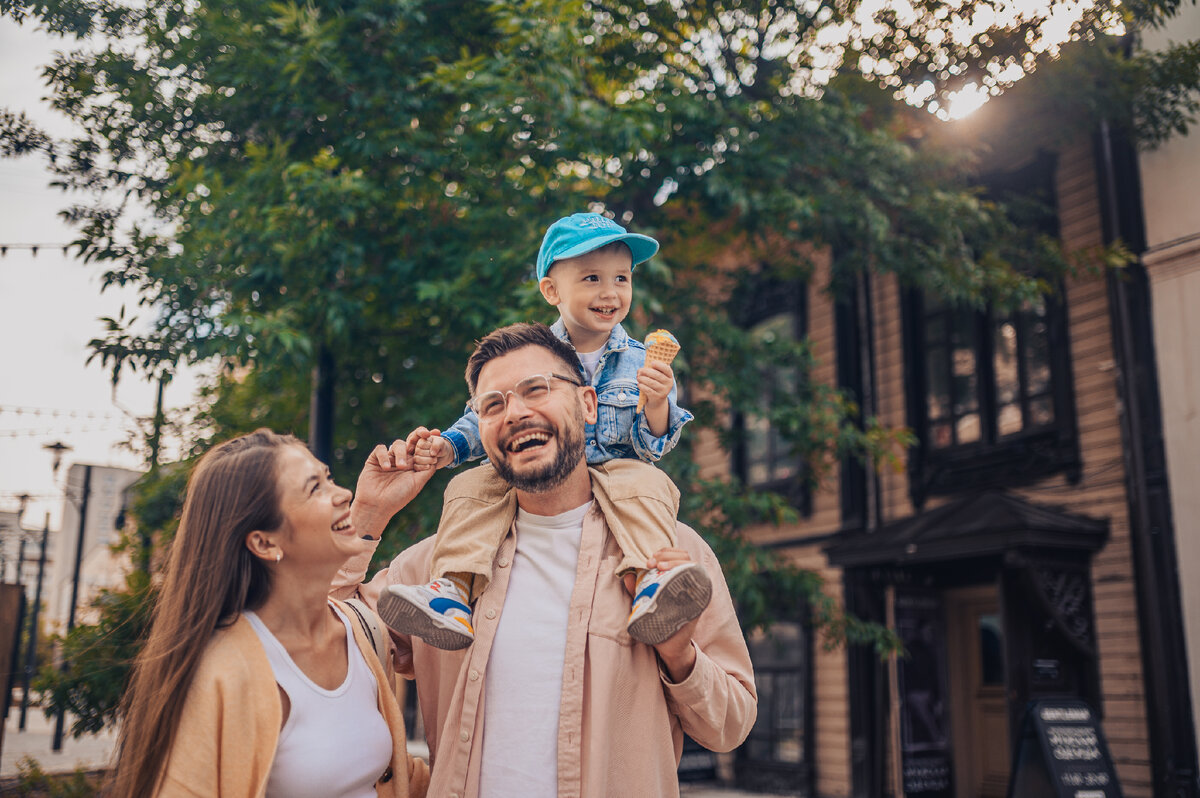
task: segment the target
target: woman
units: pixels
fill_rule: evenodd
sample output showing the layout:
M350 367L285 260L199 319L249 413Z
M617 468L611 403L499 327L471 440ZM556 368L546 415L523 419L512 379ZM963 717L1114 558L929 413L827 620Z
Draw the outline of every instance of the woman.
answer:
M403 719L375 650L347 606L329 600L326 593L340 565L362 547L350 520L351 492L334 484L327 469L295 438L261 430L221 444L203 457L191 475L178 532L172 546L151 630L125 696L113 796L127 797L188 795L225 798L422 796L428 784L428 765L407 755Z

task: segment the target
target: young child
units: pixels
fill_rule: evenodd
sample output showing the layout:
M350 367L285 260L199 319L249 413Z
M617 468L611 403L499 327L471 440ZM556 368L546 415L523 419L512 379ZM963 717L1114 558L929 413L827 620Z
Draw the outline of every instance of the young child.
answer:
M646 362L646 346L628 336L620 323L631 309L633 268L656 254L659 244L650 237L632 233L599 213L577 213L554 222L545 234L537 259L538 286L546 301L559 309L560 319L550 328L577 350L581 376L596 389L598 397L598 422L586 426L586 457L592 477L593 494L623 555L616 575L634 572L637 578L627 629L633 639L653 645L663 642L704 610L712 588L700 564L690 563L664 571L646 567L653 554L664 547L675 547L679 492L669 478L651 464L673 448L691 414L677 405L675 382L669 362ZM480 499L476 502L447 502L437 534L431 568L432 581L424 585L392 585L381 595L377 607L382 618L396 631L416 635L435 647L450 650L467 647L473 640L470 605L491 578L492 561L512 522L515 503L500 509L510 488L488 466L457 476L452 486L457 494ZM479 436L479 414L504 413L507 397L474 397L465 415L445 432L417 428L405 440L414 468L452 467L485 455ZM549 378L527 393L530 405ZM524 400L527 394L520 384L514 392Z

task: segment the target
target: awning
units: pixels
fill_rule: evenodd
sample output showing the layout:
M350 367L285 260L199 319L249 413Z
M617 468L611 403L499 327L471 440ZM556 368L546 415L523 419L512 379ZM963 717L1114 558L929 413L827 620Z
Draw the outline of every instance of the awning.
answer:
M1014 551L1094 552L1103 546L1108 536L1108 521L1068 512L1059 508L1035 503L1002 491L986 491L933 508L908 518L889 523L872 533L857 531L842 534L823 549L832 564L843 567L920 564L1001 555Z

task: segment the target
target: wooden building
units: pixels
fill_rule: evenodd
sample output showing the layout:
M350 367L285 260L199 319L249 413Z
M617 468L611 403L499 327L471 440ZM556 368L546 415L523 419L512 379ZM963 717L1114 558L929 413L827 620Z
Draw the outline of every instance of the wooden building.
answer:
M751 530L755 541L825 576L827 589L857 615L887 624L905 640L909 657L884 663L867 650L823 648L799 611L768 638L752 641L761 699L758 726L737 755L739 784L816 796L1006 796L1015 737L1030 700L1050 696L1083 699L1098 715L1123 793L1128 798L1196 795L1196 751L1180 622L1179 592L1157 396L1148 283L1140 265L1116 275L1099 270L1064 278L1055 293L1016 312L955 307L878 274L862 278L856 294L834 301L827 293L828 259L806 284L771 292L745 324L766 331L810 337L821 364L809 378L845 387L886 424L916 432L903 472L871 473L849 462L812 496L796 494L801 523ZM1119 238L1136 251L1143 247L1134 150L1103 129L1064 140L1049 133L1058 123L1036 126L1018 96L991 103L951 134L987 138L993 146L980 180L988 190L1040 197L1052 210L1043 223L1071 252L1091 252ZM796 484L796 465L766 426L749 418L753 431L740 452L724 451L713 437L697 441L697 458L704 478L735 474L752 485L775 489Z

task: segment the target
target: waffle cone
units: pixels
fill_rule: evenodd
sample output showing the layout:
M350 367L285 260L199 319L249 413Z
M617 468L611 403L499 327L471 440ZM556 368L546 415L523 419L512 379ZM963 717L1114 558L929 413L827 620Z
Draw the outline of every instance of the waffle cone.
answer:
M645 363L661 362L669 365L673 362L681 347L671 334L665 330L656 330L646 336L645 342L646 350ZM647 396L640 394L636 408L635 413L642 411L647 401Z

